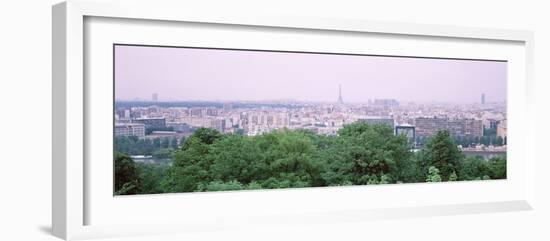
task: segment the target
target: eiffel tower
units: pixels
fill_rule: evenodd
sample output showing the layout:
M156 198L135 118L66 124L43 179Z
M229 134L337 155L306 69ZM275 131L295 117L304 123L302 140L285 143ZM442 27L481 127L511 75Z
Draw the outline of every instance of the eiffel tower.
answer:
M343 104L343 100L342 96L341 85L339 85L339 95L337 103L339 104Z

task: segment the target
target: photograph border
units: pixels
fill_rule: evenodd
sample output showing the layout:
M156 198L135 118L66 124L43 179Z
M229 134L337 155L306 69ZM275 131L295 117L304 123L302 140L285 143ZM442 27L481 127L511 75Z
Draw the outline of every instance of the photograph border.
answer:
M423 59L453 60L476 61L501 62L508 62L508 60L492 59L466 58L440 57L418 56L396 55L369 54L350 53L328 52L299 51L281 50L255 49L226 48L210 47L185 46L165 45L141 44L117 43L113 43L113 60L114 58L114 47L119 46L144 47L174 48L192 49L207 50L221 50L240 51L261 52L284 53L308 54L331 55L355 56L378 57L402 58Z
M240 16L228 14L223 16L219 15L208 15L206 10L201 11L191 8L186 3L150 1L130 3L117 0L105 2L72 0L55 5L52 10L52 86L52 130L52 219L53 235L65 239L114 235L118 230L102 231L92 230L84 224L85 214L84 196L87 189L84 179L86 169L84 158L86 153L84 139L86 132L84 124L85 120L86 105L83 91L86 87L83 80L84 72L84 43L83 34L84 17L95 16L133 19L176 21L269 27L292 28L319 30L329 30L421 36L514 41L524 43L526 51L526 79L525 84L529 93L533 92L533 32L526 31L491 29L449 26L368 21L344 19L330 19L307 17L277 16ZM480 209L502 211L531 209L534 202L534 184L535 162L533 151L529 149L525 166L530 174L527 183L525 199L502 202L504 206L483 204L476 206L451 207L451 212L470 213ZM533 142L533 125L529 125L530 132L526 134L527 142ZM529 103L533 98L527 98L526 109L531 112ZM411 216L419 217L424 215L411 211ZM445 215L444 212L431 211L436 215ZM434 209L440 210L441 206Z

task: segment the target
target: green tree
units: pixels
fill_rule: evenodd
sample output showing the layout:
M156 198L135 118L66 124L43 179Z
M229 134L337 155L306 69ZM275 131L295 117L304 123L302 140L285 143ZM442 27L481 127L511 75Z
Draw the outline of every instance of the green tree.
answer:
M223 134L214 129L199 128L176 149L160 149L161 143L157 140L147 143L135 138L121 141L121 148L132 149L132 143L141 143L145 146L150 146L154 157L172 157L172 164L157 169L147 165L138 165L139 179L137 183L122 184L117 190L138 192L141 187L141 193L239 190L252 189L379 184L418 182L437 182L444 181L494 179L506 177L506 158L496 158L487 162L477 158L465 158L447 131L441 131L425 141L424 149L413 153L405 135L394 135L392 127L385 125L372 125L365 122L357 122L344 126L335 136L319 135L307 130L280 130L252 137L238 134ZM459 140L465 143L476 140L466 137ZM160 188L152 187L160 184Z
M246 189L251 190L261 189L262 188L261 184L255 181L254 181L250 183L246 186Z
M440 175L439 171L436 167L432 166L430 166L428 170L428 174L426 180L426 182L441 182L442 180L441 176Z
M170 141L170 148L174 149L174 150L178 148L178 139L175 137L173 137Z
M200 128L195 131L191 137L194 138L200 142L208 145L212 144L223 136L223 134L218 131L214 129L206 128Z
M140 190L139 185L139 178L135 163L130 156L122 153L116 152L114 156L115 168L115 188L114 190L116 195L138 194Z
M450 181L456 181L458 180L458 176L457 176L456 172L452 172L448 179Z
M186 138L185 137L181 137L179 141L179 143L178 148L182 146L183 146L184 142L185 144Z
M357 122L352 124L346 125L338 131L339 137L333 141L332 145L324 150L322 154L326 161L329 169L323 176L327 182L337 186L343 183L350 182L354 184L361 184L378 183L383 175L388 175L388 180L394 182L401 181L408 174L404 172L403 168L410 164L408 162L411 155L406 137L402 135L397 136L393 134L393 129L388 125L371 125L365 122Z
M131 155L153 155L153 153L163 148L161 146L166 146L166 142L161 141L161 139L157 138L152 141L149 139L140 139L135 136L124 137L126 136L114 137L114 146L115 152L119 152L124 153Z
M488 164L488 170L489 168L487 175L492 179L506 179L507 175L507 168L506 157L504 156L498 156L500 157L495 157L490 159L487 164Z
M203 185L201 184L198 189L201 191L223 191L242 190L246 188L245 186L244 186L239 182L235 180L227 182L218 181L214 181L207 183L209 184Z
M422 152L417 152L415 153L409 153L408 158L400 162L398 166L395 169L393 176L397 177L396 180L397 183L411 183L424 182L426 177L425 173L420 164L422 159Z
M212 144L209 155L213 161L210 167L210 174L212 179L224 182L228 182L234 180L244 184L257 180L265 179L267 176L268 163L263 160L262 153L255 141L258 138L254 138L238 135L226 135L218 141Z
M150 194L163 193L165 192L162 187L162 180L166 177L166 173L169 165L165 164L151 163L152 164L144 163L136 163L136 166L139 178L140 190L140 194Z
M210 173L210 167L213 162L210 155L211 145L217 140L221 139L223 135L216 130L204 128L199 128L187 139L182 148L175 152L174 154L172 166L167 170L167 177L163 182L163 189L169 192L191 192L196 190L200 185L204 186L212 181Z
M167 159L171 158L174 152L174 149L170 148L164 148L157 150L153 152L152 156L157 159Z
M461 163L460 171L459 172L459 176L460 180L482 180L484 176L488 176L490 175L487 161L486 161L479 157L466 157Z
M296 187L313 186L323 186L323 181L321 177L322 165L317 159L313 158L313 154L316 152L316 148L311 137L307 132L297 131L282 130L259 136L255 138L258 142L259 147L263 157L262 162L267 165L266 179L261 182L263 187L270 188Z
M443 178L448 178L452 172L458 172L463 155L455 143L450 136L449 132L447 130L438 131L438 132L428 140L425 147L422 151L423 158L420 164L425 171L423 172L426 173L431 166L437 168Z
M392 183L391 177L389 175L385 174L381 176L380 179L379 184L388 184Z

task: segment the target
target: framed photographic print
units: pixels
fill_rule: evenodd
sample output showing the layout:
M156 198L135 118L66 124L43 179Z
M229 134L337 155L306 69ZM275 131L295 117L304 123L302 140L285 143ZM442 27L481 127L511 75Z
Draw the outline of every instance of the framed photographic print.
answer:
M529 105L532 52L532 33L524 31L500 30L350 20L268 16L210 16L205 12L172 2L160 5L156 2L124 3L120 1L99 2L76 0L53 6L53 111L54 135L53 158L53 228L55 236L72 239L127 235L215 230L249 225L261 227L271 223L289 224L302 222L331 223L343 221L520 210L532 209L534 162L530 145L533 141Z

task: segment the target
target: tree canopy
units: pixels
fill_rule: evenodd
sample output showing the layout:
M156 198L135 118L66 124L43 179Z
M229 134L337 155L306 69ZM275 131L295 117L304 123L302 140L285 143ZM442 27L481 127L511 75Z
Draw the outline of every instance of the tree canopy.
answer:
M138 172L135 164L133 160L128 155L121 153L116 152L114 157L115 169L115 184L114 182L115 190L115 194L122 195L131 194L135 194L140 193L141 190L139 188L140 186Z
M234 190L356 185L477 180L506 178L506 157L497 157L487 161L477 157L465 157L447 131L441 131L427 140L425 146L418 152L413 152L405 135L395 135L392 128L387 125L372 125L365 122L358 122L343 126L336 135L319 135L307 130L280 130L256 136L247 136L240 134L223 134L214 129L202 128L198 129L176 148L168 141L157 140L152 145L160 146L154 155L171 158L172 162L163 166L151 166L156 164L134 163L128 155L117 153L115 157L116 176L115 191L121 194L179 192L223 191Z
M449 132L446 129L438 132L427 142L425 147L422 151L421 165L425 172L432 166L439 170L442 180L447 181L452 173L457 173L460 167L460 162L464 157L460 150L450 136Z

